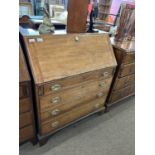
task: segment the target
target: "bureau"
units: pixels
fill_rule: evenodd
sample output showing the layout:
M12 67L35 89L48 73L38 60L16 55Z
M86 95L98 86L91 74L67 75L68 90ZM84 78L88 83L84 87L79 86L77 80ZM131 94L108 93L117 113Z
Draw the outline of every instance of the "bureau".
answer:
M33 109L32 102L31 86L31 82L29 74L27 68L23 53L23 52L20 46L19 49L19 143L21 144L27 141L31 141L34 144L36 144L36 139L34 119Z
M115 55L118 65L116 69L115 75L112 83L111 88L107 101L107 105L108 107L118 102L135 94L135 42L133 41L115 42L113 37L111 40L113 47Z
M108 34L71 34L59 35L43 34L45 35L31 36L27 36L23 37L26 51L34 82L36 102L38 123L38 137L40 145L43 145L52 134L69 125L91 114L98 112L104 111L105 107L105 103L110 87L117 63L116 62Z

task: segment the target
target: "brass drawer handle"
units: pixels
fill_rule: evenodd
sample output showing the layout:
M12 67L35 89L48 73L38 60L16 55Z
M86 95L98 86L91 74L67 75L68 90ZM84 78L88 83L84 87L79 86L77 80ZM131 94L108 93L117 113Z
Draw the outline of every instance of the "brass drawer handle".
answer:
M53 116L55 116L59 114L60 112L60 110L58 109L56 109L52 111L49 113Z
M102 74L104 77L108 77L109 76L109 72L104 72Z
M55 123L54 121L51 125L52 128L54 128L58 127L59 123L57 120Z
M79 41L79 37L77 35L75 38L76 43L77 42Z
M59 103L61 99L59 98L61 97L53 97L51 101L51 103L55 104Z
M51 88L52 91L59 91L61 89L61 85L59 84L54 84Z
M101 92L100 91L97 95L97 97L102 97L104 94Z
M105 87L105 82L100 82L99 85L101 87Z
M100 107L100 104L98 103L94 105L94 109L95 107L96 109Z

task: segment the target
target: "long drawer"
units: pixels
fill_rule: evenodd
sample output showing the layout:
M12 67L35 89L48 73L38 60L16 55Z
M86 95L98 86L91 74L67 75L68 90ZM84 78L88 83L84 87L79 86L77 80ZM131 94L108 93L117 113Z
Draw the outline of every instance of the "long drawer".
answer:
M77 87L77 86L82 84L80 83L84 83L88 81L94 81L96 79L105 79L113 76L114 70L113 68L108 68L100 70L96 71L92 72L94 73L90 72L86 73L71 77L69 77L59 80L54 81L50 83L46 84L42 87L44 87L44 95L52 94L60 91L65 90L69 88L69 89L73 87Z
M121 66L119 74L119 77L123 77L128 75L136 73L135 72L135 63L130 63L132 64L123 65Z
M32 112L25 112L27 113L20 114L19 119L19 124L20 128L21 128L28 125L32 124Z
M131 85L135 83L135 74L131 74L133 75L129 75L121 78L117 78L114 85L113 90L117 90L125 87L129 85Z
M125 98L126 97L134 94L135 90L135 85L131 85L129 86L124 88L116 91L113 91L110 98L109 104L120 100L121 99Z
M30 95L29 92L29 88L30 90L29 86L30 87L28 83L24 82L22 83L20 83L19 88L19 98L22 99L20 98L25 98L29 96Z
M31 137L32 139L34 135L33 126L30 125L30 126L25 127L20 129L19 132L19 139L20 143L24 142L25 141L30 139Z
M63 114L63 115L56 117L43 124L42 123L41 130L41 134L44 135L49 134L47 133L53 132L58 129L61 128L67 124L80 118L88 114L101 108L102 106L103 108L105 97L103 97L98 99L97 99L90 102L86 103L79 107L75 108L72 110L68 112Z
M101 96L107 95L108 90L109 90L112 79L113 78L109 78L104 80L98 81L88 82L84 84L74 88L62 91L58 93L55 93L50 95L44 96L40 96L40 106L41 112L43 112L55 109L60 108L60 106L64 106L61 108L64 109L62 110L71 108L76 104L78 104L85 101L89 100L96 97Z
M22 98L24 99L20 99L19 102L19 113L23 113L31 110L32 107L31 106L32 102L31 104L31 98Z
M46 121L50 119L58 116L65 113L66 112L76 108L82 105L86 102L91 102L91 100L97 99L101 97L103 98L104 97L103 103L104 102L105 102L107 94L107 91L104 95L104 92L103 95L99 97L100 96L98 96L94 93L96 95L92 95L92 97L87 100L86 99L86 98L82 100L83 99L79 100L70 102L66 104L61 104L63 105L56 107L58 108L54 108L48 111L44 112L41 113L41 120L42 122ZM100 93L102 93L101 91ZM86 95L85 97L87 97Z

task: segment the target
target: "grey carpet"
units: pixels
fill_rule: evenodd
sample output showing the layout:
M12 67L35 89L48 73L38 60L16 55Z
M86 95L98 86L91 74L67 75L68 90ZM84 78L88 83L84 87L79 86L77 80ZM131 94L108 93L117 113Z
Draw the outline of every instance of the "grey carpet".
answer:
M59 132L50 138L48 142L43 147L39 147L38 143L35 147L31 143L27 143L21 146L19 151L21 155L134 155L135 149L135 133L134 135L135 129L135 98L131 96L130 98L118 104L114 107L107 113L100 116L96 114L89 117L79 122L74 125L70 126Z

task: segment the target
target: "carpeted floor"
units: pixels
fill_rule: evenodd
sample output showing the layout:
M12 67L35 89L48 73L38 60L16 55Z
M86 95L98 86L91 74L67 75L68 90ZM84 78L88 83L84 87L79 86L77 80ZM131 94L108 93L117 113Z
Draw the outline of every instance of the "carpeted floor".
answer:
M135 129L135 97L131 97L126 100L121 102L114 107L107 113L100 116L96 114L85 119L79 122L74 125L70 126L59 132L50 138L48 142L43 147L39 147L38 143L35 147L31 143L27 143L21 146L20 147L20 155L134 155L135 149L135 133L134 135Z

